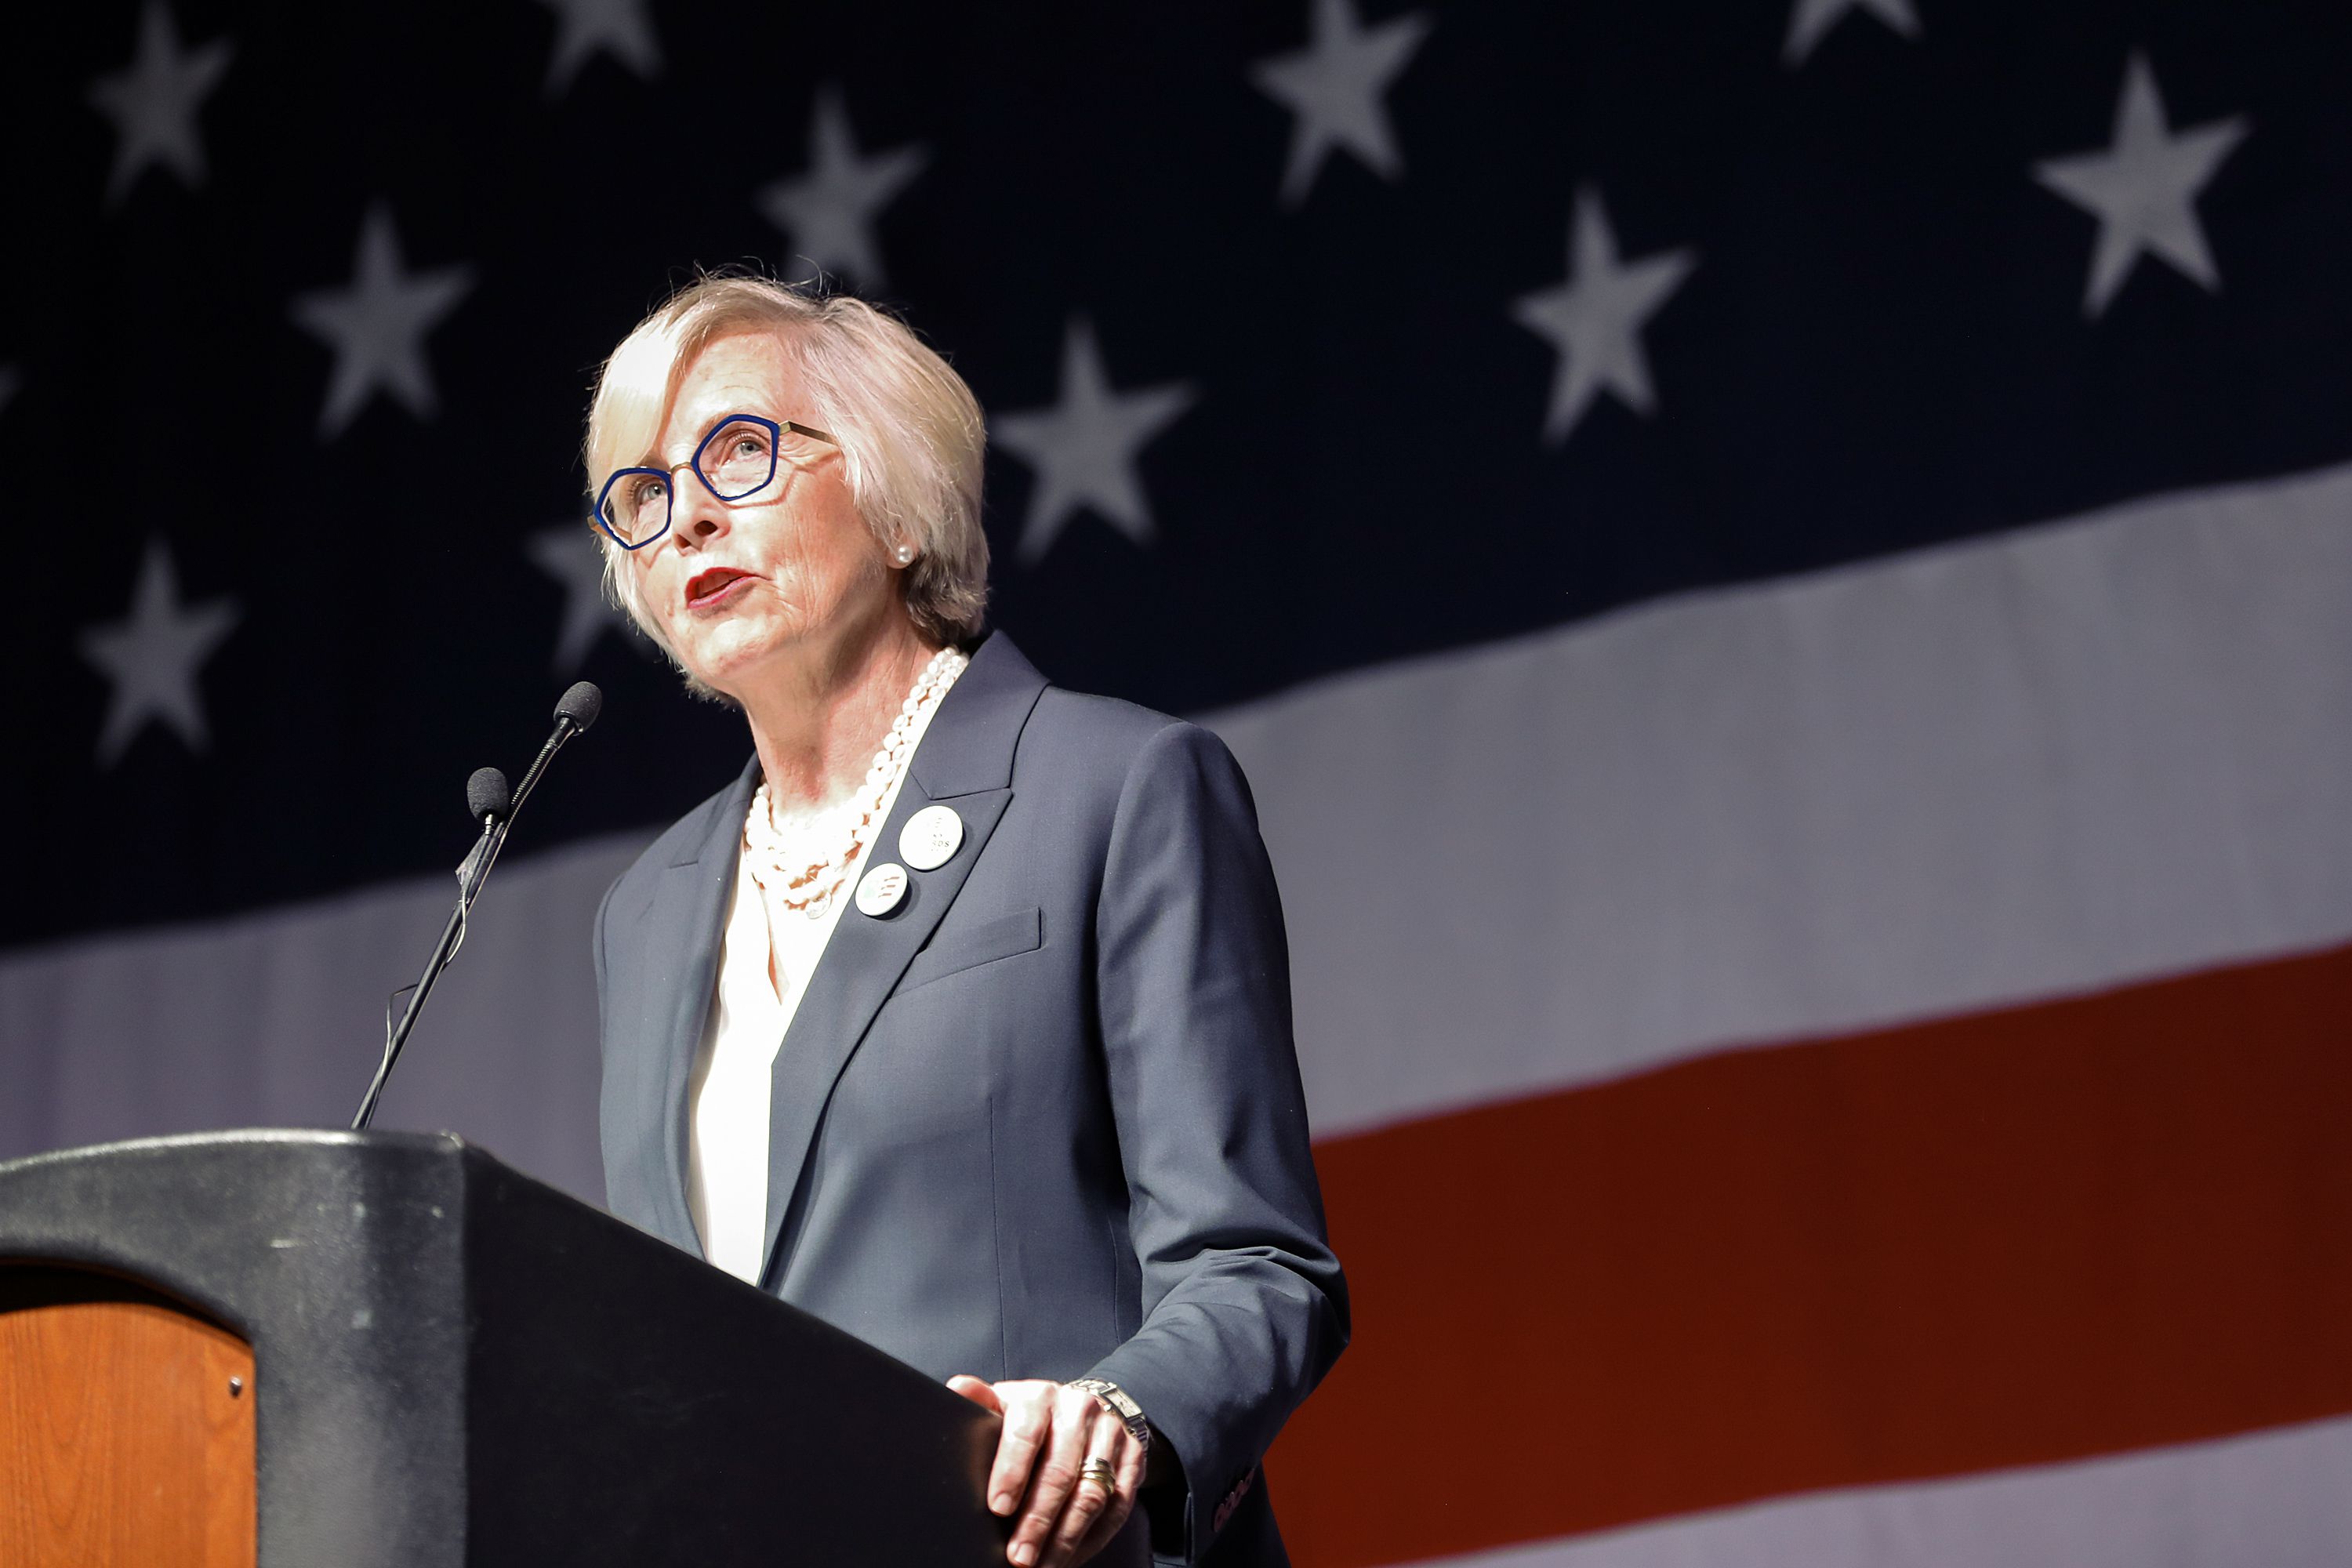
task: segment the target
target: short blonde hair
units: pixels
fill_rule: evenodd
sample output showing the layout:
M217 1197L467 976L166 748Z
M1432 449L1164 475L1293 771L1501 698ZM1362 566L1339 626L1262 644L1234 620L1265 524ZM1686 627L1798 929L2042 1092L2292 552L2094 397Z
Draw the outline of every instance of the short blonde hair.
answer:
M593 394L584 449L592 507L604 479L652 449L685 369L704 347L721 337L762 331L774 334L812 402L804 411L782 411L833 434L843 449L851 499L885 550L904 542L919 553L899 578L903 601L917 630L937 642L971 647L984 630L989 552L981 517L985 426L979 403L962 379L904 322L862 300L789 286L756 276L707 275L677 292L627 334L602 367ZM638 601L633 574L620 569L625 552L599 528L607 595L677 665L676 652Z

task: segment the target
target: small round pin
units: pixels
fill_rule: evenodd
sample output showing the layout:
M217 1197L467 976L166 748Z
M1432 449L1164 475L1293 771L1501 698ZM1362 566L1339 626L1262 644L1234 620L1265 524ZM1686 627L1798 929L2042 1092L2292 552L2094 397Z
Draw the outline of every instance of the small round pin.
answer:
M895 863L886 862L873 868L859 882L856 896L856 907L868 917L880 918L892 913L904 902L909 884L908 874L903 867Z
M950 806L933 804L913 814L902 826L898 846L905 862L919 872L937 869L954 857L964 838L964 826L959 815Z

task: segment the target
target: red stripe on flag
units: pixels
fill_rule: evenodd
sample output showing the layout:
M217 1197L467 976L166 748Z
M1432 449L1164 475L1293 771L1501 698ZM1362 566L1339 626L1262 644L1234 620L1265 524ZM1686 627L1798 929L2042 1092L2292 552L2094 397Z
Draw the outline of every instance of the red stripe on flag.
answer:
M1355 1292L1356 1344L1277 1446L1271 1468L1282 1523L1303 1565L1381 1564L1594 1529L1805 1489L1948 1475L2182 1441L2352 1410L2352 949L1860 1037L1721 1055L1620 1082L1335 1140L1317 1149L1336 1244Z

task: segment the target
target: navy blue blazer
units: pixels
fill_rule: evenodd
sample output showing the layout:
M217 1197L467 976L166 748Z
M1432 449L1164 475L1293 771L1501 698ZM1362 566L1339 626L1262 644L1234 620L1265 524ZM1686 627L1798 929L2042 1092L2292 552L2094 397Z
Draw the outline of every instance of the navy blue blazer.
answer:
M1277 1431L1344 1348L1349 1330L1345 1282L1327 1238L1291 1033L1286 949L1277 895L1244 777L1223 743L1207 731L1133 706L1052 688L1001 633L983 643L933 718L871 858L897 859L900 826L916 810L943 803L963 820L963 844L886 919L845 910L773 1066L765 1289L940 1378L1108 1378L1133 1395L1182 1465L1183 1492L1148 1497L1154 1555L1166 1562L1286 1563L1256 1467ZM594 955L602 1016L602 1142L610 1207L623 1217L699 1256L687 1198L688 1076L709 1009L756 758L737 780L665 832L607 893L595 923Z

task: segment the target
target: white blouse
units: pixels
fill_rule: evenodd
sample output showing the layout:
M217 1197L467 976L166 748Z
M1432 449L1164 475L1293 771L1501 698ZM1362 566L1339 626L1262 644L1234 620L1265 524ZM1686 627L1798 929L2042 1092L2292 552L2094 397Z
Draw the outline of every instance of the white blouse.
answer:
M876 843L848 868L847 879L819 916L779 907L771 918L759 887L740 856L726 922L712 1003L689 1081L690 1134L688 1192L690 1212L709 1263L755 1285L763 1268L768 1185L772 1073L775 1058L836 924L853 903L856 879L874 865L894 858L891 847ZM914 715L909 743L873 816L877 824L887 822L917 746L960 667L950 666L946 681Z

